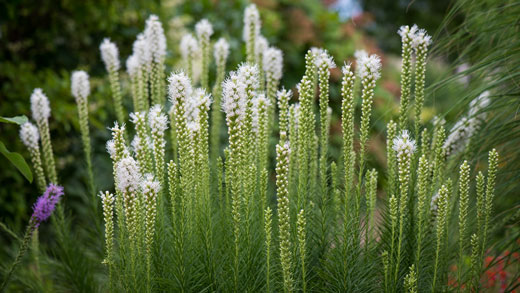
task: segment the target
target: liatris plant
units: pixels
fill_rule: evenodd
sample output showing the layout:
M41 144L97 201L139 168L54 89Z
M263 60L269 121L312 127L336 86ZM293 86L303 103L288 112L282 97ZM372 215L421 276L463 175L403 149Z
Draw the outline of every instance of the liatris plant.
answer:
M122 101L122 95L120 87L119 72L120 67L119 52L117 46L112 42L108 39L105 39L100 46L101 56L104 63L109 76L110 83L116 115L117 119L119 123L124 123L124 115Z
M198 43L196 39L194 38L192 34L185 34L181 40L180 45L180 51L182 55L184 61L186 65L186 71L188 76L192 81L194 78L194 66L199 53L200 48Z
M164 104L165 100L165 78L164 67L166 51L166 39L161 23L156 15L152 15L147 19L144 34L149 52L150 64L149 63L150 70L149 75L149 79L151 91L151 97L153 104Z
M208 88L209 68L209 63L211 54L210 53L210 38L213 33L213 28L211 24L208 20L204 19L196 24L195 28L197 36L200 46L202 57L202 61L201 84L202 88Z
M102 193L98 200L102 202L105 225L105 252L103 256L107 277L96 279L100 287L113 292L130 291L292 292L296 291L367 292L398 292L449 291L450 265L458 264L457 285L478 292L483 256L493 234L491 222L499 162L498 151L490 151L488 172L467 152L463 163L454 154L472 138L470 130L459 135L460 142L440 124L418 123L426 99L425 86L426 58L430 37L418 27L403 27L399 32L403 41L402 97L400 115L386 122L386 170L374 170L368 155L371 127L379 117L373 117L372 106L382 65L380 57L357 51L355 64L346 63L341 70L341 96L335 98L329 88L333 56L324 49L313 48L305 55L305 73L295 90L279 89L283 65L282 51L269 45L261 33L260 14L253 4L245 12L243 38L247 61L226 73L226 62L230 53L228 41L220 39L213 45L216 74L211 73L211 47L212 25L204 19L195 26L197 38L187 33L180 44L185 70L177 69L164 78L165 51L162 26L157 17L149 17L144 31L134 43L132 55L127 59L129 84L134 110L124 109L119 80L119 57L115 45L106 40L101 47L116 105L117 123L111 128L112 138L106 145L112 162L115 190ZM40 91L35 91L33 110L42 140L43 158L50 182L54 182L52 155L47 120L49 116L48 102ZM342 157L338 161L330 155L329 127L332 119L328 101L341 98ZM38 156L38 130L26 123L20 134L31 154L39 185L46 183ZM73 94L78 100L80 119L86 120L86 74L75 73ZM467 119L474 119L470 127L479 126L487 118L479 112L488 102L481 97L473 104ZM124 111L128 113L134 129L126 130ZM269 146L269 139L278 140L275 156ZM407 108L414 102L416 115L410 119ZM228 139L221 140L224 116ZM292 93L297 91L298 102L291 103ZM412 80L415 84L415 101L412 97ZM277 157L273 169L269 157ZM356 101L360 101L360 113L356 111Z
M9 282L12 274L15 270L17 266L21 261L26 252L31 238L33 234L42 222L46 221L52 214L61 197L63 196L63 187L55 185L51 183L44 192L42 196L39 197L33 207L33 213L27 226L25 234L20 244L18 254L5 275L5 278L0 287L0 291L4 290Z
M224 38L220 38L214 45L214 57L217 69L215 82L212 94L214 100L212 104L211 123L210 122L211 128L210 134L211 138L210 142L210 146L212 165L213 169L215 168L215 164L220 153L221 138L220 140L222 125L222 114L220 110L222 95L222 83L225 77L226 64L229 53L229 44Z
M71 91L76 101L78 109L79 122L81 135L87 168L88 179L90 192L93 194L93 199L95 199L95 193L94 180L92 168L90 136L88 118L88 97L90 93L90 86L89 77L87 73L83 71L76 71L72 73L71 82Z
M57 176L54 157L50 135L49 125L48 120L50 116L50 108L49 101L47 97L40 88L36 88L33 92L31 96L31 108L33 119L35 120L38 127L41 138L45 168L47 174L47 178L49 182L53 183L57 183Z
M256 56L257 41L260 34L261 26L260 16L257 8L255 4L250 4L246 9L244 15L244 20L243 39L246 43L246 47L247 63L257 63Z
M21 125L20 132L20 137L22 141L29 151L30 153L31 159L36 176L36 180L38 188L42 193L45 189L46 185L46 181L41 160L41 156L40 152L39 143L40 138L38 129L33 123L27 122Z

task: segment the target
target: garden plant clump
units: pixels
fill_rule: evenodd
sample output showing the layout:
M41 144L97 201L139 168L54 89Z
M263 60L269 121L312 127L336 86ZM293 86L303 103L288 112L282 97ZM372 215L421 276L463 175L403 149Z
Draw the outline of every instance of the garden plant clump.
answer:
M283 52L269 43L262 35L260 15L255 5L249 5L244 12L243 41L247 59L236 68L227 69L227 58L232 53L228 39L212 39L214 31L210 21L203 19L196 24L194 33L185 35L179 44L184 66L167 72L165 63L167 56L166 38L159 17L151 15L133 44L132 53L126 60L126 73L122 72L118 46L107 38L100 44L100 56L105 65L117 121L107 124L112 138L106 142L107 159L112 161L114 190L98 191L92 165L88 107L90 91L89 75L83 71L72 72L71 92L76 101L89 184L89 211L104 222L97 237L105 237L95 288L111 292L325 292L439 292L449 290L478 291L486 252L489 242L499 156L495 148L489 152L488 166L471 166L465 155L473 134L487 117L481 111L489 105L489 92L476 97L467 114L450 132L440 123L422 123L421 116L425 99L425 81L428 50L433 41L427 32L415 26L402 26L398 32L402 42L401 93L400 110L394 120L386 121L386 169L382 173L373 168L368 158L371 125L379 118L371 116L374 96L382 70L381 57L357 50L354 63L336 62L325 48L311 48L300 60L305 63L305 72L294 91L279 87L283 74ZM3 281L2 289L6 288L34 233L58 206L53 227L58 233L60 245L68 246L66 206L58 202L63 193L56 170L48 122L51 112L49 100L41 89L35 89L31 101L33 123L27 122L21 126L20 137L29 151L38 187L44 194L37 202L18 256ZM332 68L341 67L341 111L342 154L334 159L329 150L331 117L329 82ZM449 268L457 265L456 273Z

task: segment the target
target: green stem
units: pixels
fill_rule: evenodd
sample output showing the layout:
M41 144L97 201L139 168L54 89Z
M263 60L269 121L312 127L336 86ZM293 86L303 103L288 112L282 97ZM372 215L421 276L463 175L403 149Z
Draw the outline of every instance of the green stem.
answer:
M22 258L27 250L28 246L29 243L36 228L36 226L33 220L31 219L28 225L18 253L16 257L6 275L6 277L4 281L0 287L0 292L3 292L9 282L13 272L14 272L18 264L21 262Z

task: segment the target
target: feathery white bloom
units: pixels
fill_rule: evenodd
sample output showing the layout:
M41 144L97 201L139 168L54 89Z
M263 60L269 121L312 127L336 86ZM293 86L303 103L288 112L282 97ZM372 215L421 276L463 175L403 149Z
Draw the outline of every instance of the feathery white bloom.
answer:
M211 102L210 95L206 94L205 90L201 88L198 88L194 90L192 97L185 103L186 108L186 112L187 126L192 136L197 132L201 130L200 118L200 114L201 106L204 106L204 109L208 110Z
M109 38L105 38L101 44L100 46L101 56L107 70L108 71L114 70L115 71L119 70L120 66L119 55L118 49L115 43L111 42Z
M186 59L190 58L191 53L192 54L198 54L199 50L199 45L197 41L193 36L193 35L188 33L183 36L180 43L180 51L183 58Z
M468 116L472 117L479 113L483 108L487 107L490 103L489 95L490 95L489 91L485 91L478 97L472 101L470 102Z
M106 144L106 149L109 154L111 159L114 160L115 160L116 155L115 144L114 140L108 140Z
M220 38L214 45L214 55L215 61L218 65L222 62L226 62L227 59L229 54L229 44L224 38Z
M247 103L246 99L246 95L245 88L243 83L241 83L241 79L237 73L238 72L231 72L228 77L223 83L223 89L222 108L228 118L237 116L237 120L240 121L245 117Z
M132 138L131 146L132 150L134 153L138 153L141 149L141 137L140 139L139 135L135 135L133 139Z
M190 80L183 71L178 73L172 73L168 79L169 85L168 87L169 91L169 99L173 106L175 106L177 99L183 99L187 100L191 96L193 91Z
M212 25L207 19L201 19L195 26L195 30L198 38L200 39L204 37L208 37L208 38L214 33Z
M467 116L461 118L453 127L444 144L444 147L446 151L446 155L449 155L460 152L466 146L473 135L477 132L486 116L486 113L477 114L484 108L487 107L490 102L489 97L489 92L485 91L478 97L471 102Z
M257 90L259 86L259 70L256 64L253 65L245 63L240 65L237 71L238 78L239 76L240 80L240 83L250 92L246 92L246 94L250 95L254 94L252 93Z
M149 42L146 40L145 35L139 34L133 44L133 55L135 55L138 63L141 68L145 68L150 71L152 58Z
M187 128L189 129L191 137L193 138L195 134L196 133L200 131L201 127L200 128L200 123L197 121L190 121L188 122L187 123Z
M464 148L468 140L472 136L474 129L472 119L468 119L467 117L463 117L458 121L456 122L447 138L446 139L443 147L446 151L446 155L450 155L458 152Z
M159 181L154 180L154 178L152 174L146 174L146 175L143 181L143 194L152 194L157 195L161 189L161 185Z
M204 108L209 110L209 107L211 103L211 95L207 94L203 87L195 89L191 98L187 101L185 105L186 113L186 118L189 123L193 122L195 123L199 123L199 117L200 107L204 104ZM192 128L196 129L195 125L192 125Z
M320 54L321 54L322 49L317 47L311 47L310 49L311 55L315 58Z
M330 69L336 67L333 58L328 52L326 49L316 49L312 52L315 56L314 63L315 61L315 66L319 68L325 65Z
M39 134L38 128L33 124L29 122L25 122L21 127L20 130L20 137L24 145L29 149L38 149Z
M393 148L398 158L406 154L406 155L411 156L415 150L415 141L409 137L409 134L407 130L403 130L400 137L398 137L394 138L393 143Z
M270 72L275 80L280 80L282 76L283 64L283 54L281 50L277 48L273 47L269 47L263 54L263 68L265 72Z
M49 101L47 97L40 88L35 88L30 98L31 104L31 106L32 116L34 120L39 121L43 119L48 119L50 116L50 106Z
M344 62L344 64L341 69L343 75L349 74L350 76L351 74L351 70L352 66L351 62Z
M127 156L118 163L116 167L116 179L117 186L120 191L128 191L132 193L138 191L141 181L141 175L139 172L139 168L137 163L131 156Z
M254 133L258 134L259 128L260 112L265 112L270 105L270 102L266 97L264 93L261 93L256 96L253 100L253 104L252 111L253 112L252 119L252 129Z
M251 4L245 9L244 16L244 20L243 37L244 41L248 41L250 37L250 28L253 24L255 27L255 37L259 35L260 34L260 30L261 24L259 12L255 4Z
M144 122L146 119L146 113L144 112L133 112L129 114L130 118L130 120L133 124L142 123L146 123Z
M409 42L409 41L413 40L414 37L418 29L417 25L413 25L412 27L407 26L409 25L404 25L399 28L398 33L401 37L403 43Z
M151 58L155 63L159 63L163 62L166 54L166 39L162 25L159 19L156 15L150 15L146 22L144 34L146 41L148 44Z
M126 66L128 75L133 78L134 77L136 76L139 68L139 61L136 55L135 54L131 54L126 61Z
M86 100L90 93L90 89L89 76L85 71L75 71L72 73L71 82L71 91L76 100L82 99Z
M197 107L199 107L200 108L203 104L205 109L209 109L211 102L212 102L211 95L206 92L205 89L201 88L197 88L194 92L193 97L193 99L197 101Z
M132 151L135 153L137 153L143 149L140 148L144 145L140 143L142 139L140 136L136 135L135 135L131 143ZM153 145L152 141L149 136L146 136L144 146L149 150L153 150Z
M269 46L269 44L267 40L264 36L260 35L258 35L256 39L255 46L255 55L258 57L265 53ZM261 59L260 61L262 61Z
M162 112L162 106L158 104L152 107L149 111L148 116L149 125L152 133L164 133L164 132L168 127L168 120L167 115Z
M420 46L424 46L426 47L430 45L432 41L432 37L427 34L426 30L422 29L418 29L413 35L411 38L412 40L412 46L413 48L417 48Z
M368 78L376 80L380 77L381 62L380 57L374 54L370 55L364 50L359 50L355 52L357 64L357 72L361 79Z

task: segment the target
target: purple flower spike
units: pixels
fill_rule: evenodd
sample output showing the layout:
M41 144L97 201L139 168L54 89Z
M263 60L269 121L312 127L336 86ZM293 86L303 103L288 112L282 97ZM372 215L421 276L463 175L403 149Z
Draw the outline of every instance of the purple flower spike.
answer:
M54 184L50 184L47 188L43 195L39 197L33 207L33 214L30 220L34 221L36 227L40 226L40 223L48 219L51 215L54 210L56 205L61 197L64 193L63 191L63 187Z

